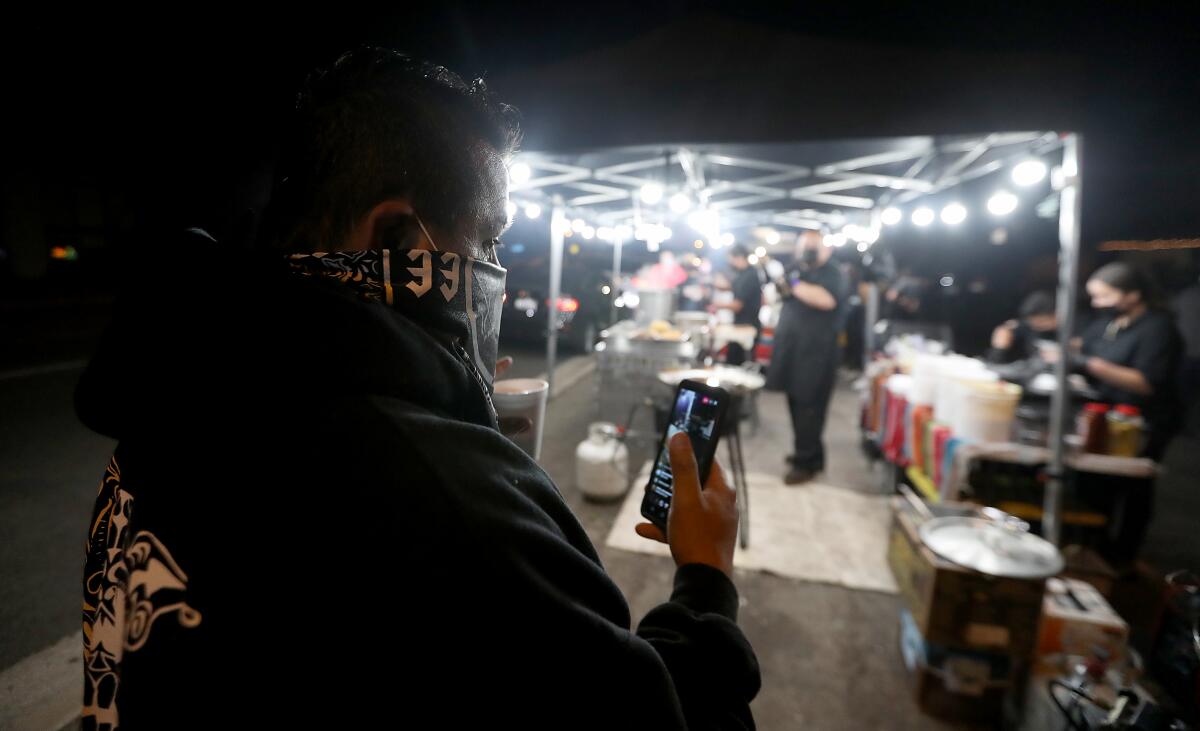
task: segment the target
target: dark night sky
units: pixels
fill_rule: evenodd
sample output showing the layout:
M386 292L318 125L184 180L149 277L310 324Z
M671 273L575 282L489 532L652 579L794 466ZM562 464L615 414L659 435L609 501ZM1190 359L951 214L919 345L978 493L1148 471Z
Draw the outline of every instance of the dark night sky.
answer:
M1157 181L1171 190L1180 205L1145 209L1160 224L1165 210L1189 208L1167 232L1197 235L1192 172L1200 162L1196 144L1200 27L1195 3L1075 3L1041 7L981 7L975 3L927 2L912 10L893 3L887 10L854 2L825 7L774 9L740 3L673 3L539 4L515 8L505 3L439 3L419 11L394 10L353 13L340 4L328 4L301 12L201 9L179 12L91 9L76 13L53 6L5 23L3 45L8 126L3 145L6 177L39 174L53 182L82 180L119 193L122 207L141 225L175 224L228 214L230 191L245 198L237 183L268 160L274 120L306 72L360 42L390 45L441 62L467 75L500 75L624 41L685 15L703 11L823 37L927 47L1070 52L1087 56L1099 73L1113 73L1112 95L1098 102L1113 118L1099 160L1089 172L1122 198L1121 177L1133 174L1138 190ZM1102 210L1108 201L1088 201Z

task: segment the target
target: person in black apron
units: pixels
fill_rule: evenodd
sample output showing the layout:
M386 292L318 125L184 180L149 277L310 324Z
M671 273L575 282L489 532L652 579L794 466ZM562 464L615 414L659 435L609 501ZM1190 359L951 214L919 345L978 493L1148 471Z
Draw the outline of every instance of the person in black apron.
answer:
M743 244L735 244L729 249L728 260L734 274L731 290L733 298L731 302L713 305L713 309L727 309L732 311L734 324L751 326L755 328L755 344L757 342L761 328L759 316L762 303L762 283L758 268L750 263L748 250ZM744 346L736 342L729 342L726 362L730 365L742 365L748 358L753 359L753 345L748 353Z
M1008 363L1025 360L1038 355L1037 340L1057 340L1057 319L1055 294L1049 291L1039 290L1031 293L1023 300L1018 311L1019 319L1005 322L995 328L991 338L991 348L987 354L987 361L994 363Z
M833 250L823 244L821 234L807 230L798 239L793 262L787 267L784 279L775 283L784 301L775 334L773 354L767 377L767 389L786 392L793 427L794 451L788 458L790 468L784 478L785 484L799 484L807 481L826 467L822 435L839 359L839 349L837 341L838 309L845 295L841 273L829 261Z
M1100 268L1087 281L1086 287L1098 316L1082 333L1080 351L1073 356L1072 367L1086 376L1103 401L1113 404L1129 404L1139 408L1147 424L1148 434L1142 455L1158 460L1175 428L1175 398L1174 381L1180 350L1179 338L1172 316L1150 304L1148 282L1140 271L1124 263L1116 262Z
M1175 431L1176 413L1175 375L1180 351L1179 337L1171 315L1151 305L1149 282L1140 271L1120 261L1100 267L1085 284L1093 306L1098 315L1081 334L1078 351L1071 354L1071 369L1085 375L1103 401L1113 405L1123 404L1135 406L1140 410L1147 429L1141 455L1158 461ZM1133 559L1142 543L1152 514L1153 490L1149 489L1130 493L1111 553L1118 559Z

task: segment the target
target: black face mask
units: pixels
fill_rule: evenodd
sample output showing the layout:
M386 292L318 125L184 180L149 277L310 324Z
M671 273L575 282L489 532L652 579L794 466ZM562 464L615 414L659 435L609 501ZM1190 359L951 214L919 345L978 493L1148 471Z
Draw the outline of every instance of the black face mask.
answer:
M445 339L459 342L490 392L495 372L506 270L496 264L451 253L418 249L379 249L375 250L292 255L287 258L290 268L299 275L324 277L352 287L365 299L384 304Z
M814 249L805 249L802 254L801 259L802 263L811 268L812 267L816 266L819 260L819 252Z

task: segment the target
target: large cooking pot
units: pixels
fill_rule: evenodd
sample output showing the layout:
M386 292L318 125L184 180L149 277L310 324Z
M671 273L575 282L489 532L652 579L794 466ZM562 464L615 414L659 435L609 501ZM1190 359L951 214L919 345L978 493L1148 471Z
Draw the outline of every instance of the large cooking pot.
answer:
M638 291L638 302L636 310L635 321L642 326L646 326L655 320L672 321L676 309L677 293L675 289L644 289Z
M960 566L993 576L1023 579L1038 579L1056 575L1063 569L1064 561L1058 549L1048 541L1028 532L1028 525L997 510L985 507L984 518L951 516L930 519L921 525L919 532L922 542L937 555Z

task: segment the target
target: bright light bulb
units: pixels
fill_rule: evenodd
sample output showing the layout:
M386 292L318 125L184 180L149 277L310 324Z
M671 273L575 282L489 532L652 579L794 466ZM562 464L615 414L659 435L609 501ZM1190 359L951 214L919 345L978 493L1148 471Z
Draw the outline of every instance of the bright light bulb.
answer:
M901 221L903 215L901 209L894 207L889 207L882 212L881 217L881 222L886 225L895 225Z
M536 219L541 215L542 211L541 206L535 203L527 204L524 210L526 216L530 219Z
M716 210L704 209L700 209L694 211L688 215L687 220L688 225L698 232L707 236L715 236L720 226L719 215Z
M858 243L857 247L856 247L859 252L866 252L870 246L870 245L867 241L863 241Z
M841 233L834 233L824 235L823 242L826 246L837 247L843 247L847 242L847 237Z
M965 207L958 203L951 203L943 208L940 215L942 222L948 225L956 225L961 223L967 218L967 211Z
M625 223L616 227L615 232L616 237L622 240L627 240L631 238L633 234L633 228Z
M580 218L576 218L570 222L571 228L575 230L582 230L586 225L584 220Z
M776 245L780 242L781 238L780 234L776 231L773 230L768 232L764 238L767 244L772 246Z
M659 249L659 241L646 241L646 247L648 252L657 252Z
M1013 167L1012 174L1012 179L1017 185L1024 186L1029 186L1034 185L1040 182L1046 177L1047 171L1047 167L1045 163L1040 160L1034 159L1030 159L1022 162Z
M759 260L759 256L756 254L751 254L747 257L747 261L752 265L757 264Z
M518 185L525 183L532 177L532 170L528 164L521 162L517 162L512 164L509 170L509 177L511 182Z
M596 229L596 236L603 241L612 241L615 237L615 233L612 228L603 226Z
M756 248L754 253L760 258L765 257L767 253L765 248L760 246Z
M595 236L596 232L595 228L591 226L583 226L580 230L582 237L586 240L591 240Z
M1006 191L999 191L990 197L987 203L987 208L990 213L997 216L1002 216L1010 214L1017 208L1019 200L1016 195Z
M653 205L658 203L662 199L664 192L663 188L660 184L654 183L646 183L641 187L639 195L642 202L648 205Z
M730 232L726 232L720 235L719 242L720 246L730 246L734 243L735 239L734 235Z
M517 213L518 207L516 203L510 200L506 202L506 208L507 218L510 223Z
M933 222L935 217L934 211L927 207L922 207L912 211L911 220L914 225L923 227L927 226Z
M678 192L671 196L668 202L669 207L672 212L678 214L684 213L691 209L692 205L691 199L684 193Z

